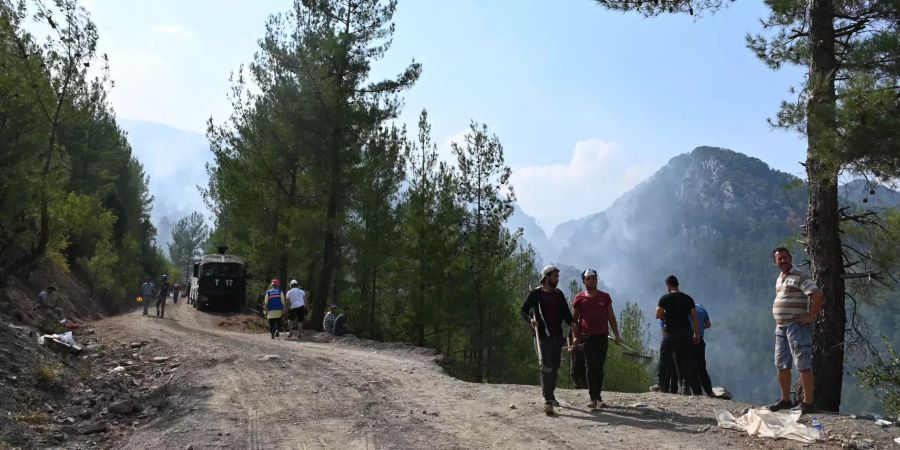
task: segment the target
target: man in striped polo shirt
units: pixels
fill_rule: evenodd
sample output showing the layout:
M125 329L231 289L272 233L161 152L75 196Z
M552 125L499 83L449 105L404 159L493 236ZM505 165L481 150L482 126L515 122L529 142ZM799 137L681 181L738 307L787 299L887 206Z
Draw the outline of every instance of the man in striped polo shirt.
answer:
M778 378L781 391L781 399L768 407L772 412L793 407L790 399L791 369L795 365L799 371L803 390L803 399L794 409L806 413L812 411L814 403L813 376L811 368L812 356L812 325L821 308L823 297L822 291L809 276L793 268L791 254L787 248L779 247L773 251L774 263L781 271L775 283L776 296L773 305L773 315L776 323L775 336L775 363L778 370Z

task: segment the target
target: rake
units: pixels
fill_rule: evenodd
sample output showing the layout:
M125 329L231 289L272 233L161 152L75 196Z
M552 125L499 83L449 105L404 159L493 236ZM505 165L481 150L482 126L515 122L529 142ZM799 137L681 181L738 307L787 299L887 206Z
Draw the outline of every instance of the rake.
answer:
M633 362L640 364L649 364L652 360L652 356L642 355L634 350L630 347L625 344L620 342L621 343L616 344L622 347L622 355L627 359ZM566 350L571 350L575 348L574 344L573 346L564 346L563 348ZM609 340L616 342L612 336L608 336Z
M622 342L617 343L622 349L622 355L627 359L639 364L649 364L652 360L652 356L642 355L640 354ZM616 342L612 336L607 337L614 342Z

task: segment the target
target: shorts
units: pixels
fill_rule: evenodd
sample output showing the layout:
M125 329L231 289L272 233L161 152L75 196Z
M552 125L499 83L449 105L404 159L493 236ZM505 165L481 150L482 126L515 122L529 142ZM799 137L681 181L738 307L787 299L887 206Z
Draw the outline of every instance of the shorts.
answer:
M775 364L778 369L790 369L794 366L799 370L806 370L811 368L812 356L812 324L802 325L795 323L790 325L776 326L775 333Z
M290 311L290 319L294 321L305 322L306 308L304 305L303 307L293 308Z

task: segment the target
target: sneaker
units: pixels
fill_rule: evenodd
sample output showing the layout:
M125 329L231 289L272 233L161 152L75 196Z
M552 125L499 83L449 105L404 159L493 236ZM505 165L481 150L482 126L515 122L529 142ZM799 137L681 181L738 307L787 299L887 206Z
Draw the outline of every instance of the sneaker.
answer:
M791 401L787 400L780 400L775 403L767 406L766 408L771 411L775 412L780 410L792 408L794 406Z
M597 408L605 408L608 406L602 399L598 399L600 400L597 400Z
M559 402L555 399L554 399L549 402L550 403L555 407L559 407L561 406Z
M553 404L552 402L546 402L543 408L543 410L547 415L551 415L554 413Z
M814 405L802 402L791 408L791 412L800 411L802 415L803 414L808 414L816 411L815 410Z
M591 400L588 405L588 408L593 410L598 408L598 401L596 400Z
M649 391L654 392L658 392L662 390L660 386L657 384L653 385L649 388Z

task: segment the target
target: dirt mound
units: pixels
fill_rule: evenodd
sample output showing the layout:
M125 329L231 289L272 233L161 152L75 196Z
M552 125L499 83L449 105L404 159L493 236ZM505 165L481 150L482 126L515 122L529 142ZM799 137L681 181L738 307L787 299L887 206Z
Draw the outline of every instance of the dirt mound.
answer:
M217 325L220 329L246 333L253 333L268 332L268 326L264 319L254 314L237 314L235 315L229 316L219 321Z

